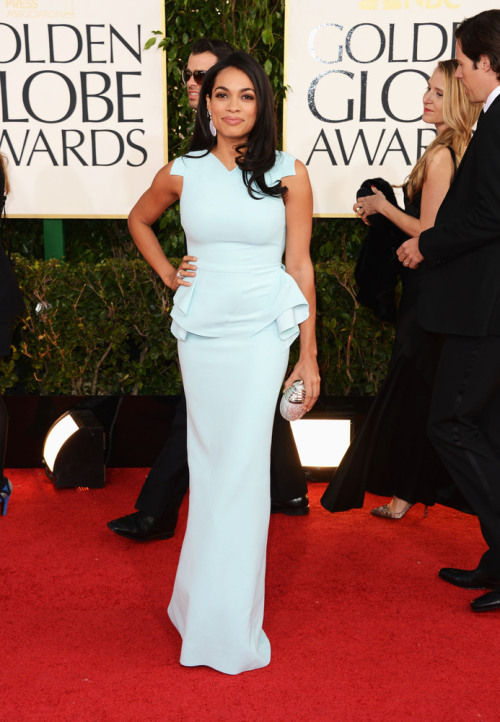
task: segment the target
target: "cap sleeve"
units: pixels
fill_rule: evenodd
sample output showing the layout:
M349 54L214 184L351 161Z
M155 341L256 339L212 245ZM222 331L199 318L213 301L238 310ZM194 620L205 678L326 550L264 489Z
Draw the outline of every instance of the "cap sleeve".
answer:
M187 164L184 155L176 158L173 162L170 173L172 175L184 177L186 173L187 169Z
M274 185L282 179L283 177L296 175L295 168L295 157L283 151L276 151L276 161L273 167L266 175L266 179L269 185Z

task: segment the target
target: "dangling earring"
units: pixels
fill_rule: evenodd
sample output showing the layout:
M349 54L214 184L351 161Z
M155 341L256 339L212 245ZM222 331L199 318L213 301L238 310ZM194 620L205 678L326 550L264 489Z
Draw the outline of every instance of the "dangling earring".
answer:
M207 110L207 114L210 120L209 123L209 128L211 133L213 137L216 137L217 133L217 131L213 123L212 118L211 111L209 110Z

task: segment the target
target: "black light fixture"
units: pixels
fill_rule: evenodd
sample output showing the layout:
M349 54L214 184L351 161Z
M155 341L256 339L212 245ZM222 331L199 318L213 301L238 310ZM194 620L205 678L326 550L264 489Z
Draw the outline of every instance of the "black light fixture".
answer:
M103 488L105 481L105 472L104 453L105 439L104 428L93 413L87 409L75 409L68 411L58 418L50 428L45 438L43 450L43 461L47 476L53 481L56 488L75 488L79 487L94 488Z

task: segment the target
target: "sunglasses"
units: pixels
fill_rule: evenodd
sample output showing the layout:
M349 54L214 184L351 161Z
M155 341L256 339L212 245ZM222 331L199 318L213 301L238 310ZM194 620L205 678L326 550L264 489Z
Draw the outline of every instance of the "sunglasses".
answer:
M183 82L187 84L188 81L193 77L196 83L201 86L205 75L207 71L205 70L196 70L192 71L188 69L182 69L182 78Z

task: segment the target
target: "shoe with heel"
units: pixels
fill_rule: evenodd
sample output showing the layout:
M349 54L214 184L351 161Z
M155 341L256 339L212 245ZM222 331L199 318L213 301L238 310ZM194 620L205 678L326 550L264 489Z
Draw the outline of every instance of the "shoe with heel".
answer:
M410 509L414 506L415 502L407 502L394 495L392 500L387 504L375 508L370 511L371 514L382 518L397 519L403 518ZM402 508L398 511L394 511L391 505L399 502L403 502ZM424 518L427 518L427 503L424 506Z
M372 515L384 518L395 519L402 519L405 515L414 504L407 502L400 512L395 512L390 508L390 504L386 504L375 508L370 511Z
M2 489L1 487L0 492L0 512L1 516L5 516L7 512L8 501L9 501L12 491L12 484L8 478L4 477Z

